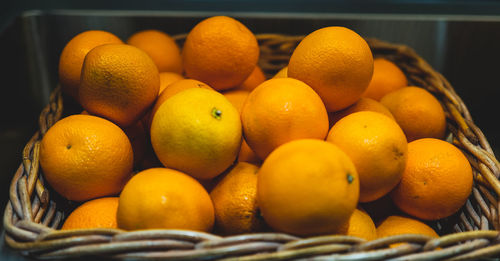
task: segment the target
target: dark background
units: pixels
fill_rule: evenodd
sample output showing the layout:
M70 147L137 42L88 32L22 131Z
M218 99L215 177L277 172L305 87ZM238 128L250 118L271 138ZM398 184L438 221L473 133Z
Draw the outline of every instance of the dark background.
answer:
M380 38L387 41L406 44L412 47L437 70L447 78L467 105L477 125L482 129L498 156L500 152L500 128L497 123L500 86L498 82L500 54L500 1L364 1L356 0L350 1L328 0L290 1L247 1L214 0L160 1L147 0L135 1L110 1L100 0L74 1L52 0L46 1L20 0L3 3L0 12L0 90L0 146L0 206L5 206L8 199L8 188L11 178L21 161L21 153L25 144L37 129L38 114L48 100L48 95L57 81L57 58L65 43L74 35L84 29L108 29L124 39L137 30L154 27L173 34L186 32L197 20L205 16L223 14L239 17L255 33L279 32L290 34L306 34L320 27L338 22L355 30L363 36ZM23 260L19 255L8 250L2 242L0 252L0 260ZM87 10L101 10L96 12Z

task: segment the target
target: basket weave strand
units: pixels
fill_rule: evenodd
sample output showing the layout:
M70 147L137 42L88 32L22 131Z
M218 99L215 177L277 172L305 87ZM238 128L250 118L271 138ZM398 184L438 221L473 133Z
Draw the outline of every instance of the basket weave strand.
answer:
M61 223L65 214L49 196L49 190L45 186L39 163L40 140L46 132L63 114L63 103L60 87L55 88L50 98L50 102L41 113L39 120L40 129L30 140L23 151L23 160L13 177L10 189L10 199L4 213L5 240L10 247L32 257L45 258L73 258L85 256L103 256L113 258L127 258L178 260L210 260L214 259L235 260L275 260L298 259L327 260L331 259L370 260L448 259L453 260L469 260L500 255L499 210L500 181L500 165L482 131L475 125L467 108L448 81L410 48L406 46L387 43L376 39L367 39L374 55L391 60L403 70L411 84L425 88L438 98L446 112L449 141L462 150L473 167L474 179L474 188L466 204L456 215L457 219L445 219L436 223L438 228L453 220L457 222L452 225L455 232L438 238L409 234L393 236L369 241L354 237L337 235L302 238L280 233L261 233L224 237L202 232L178 230L150 230L129 232L117 229L91 229L62 231L57 229ZM257 36L261 50L259 65L269 77L288 64L289 57L303 36L289 36L274 34L261 34ZM176 35L175 39L182 45L186 35ZM391 247L394 243L407 243Z

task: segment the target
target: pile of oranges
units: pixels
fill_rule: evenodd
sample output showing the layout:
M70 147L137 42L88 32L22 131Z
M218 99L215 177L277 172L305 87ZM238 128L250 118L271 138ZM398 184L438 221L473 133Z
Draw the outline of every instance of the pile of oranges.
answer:
M267 231L283 232L301 236L345 234L369 239L403 233L416 233L437 237L436 232L424 222L451 216L463 206L471 192L473 179L471 167L463 153L445 140L446 118L440 102L422 87L409 86L404 72L389 60L374 57L366 41L354 31L343 27L324 27L306 36L293 51L288 65L269 80L258 65L259 47L255 35L244 25L231 17L217 16L200 21L189 33L181 49L167 33L155 30L137 32L125 42L107 31L83 31L68 42L60 57L59 78L64 94L81 104L82 113L63 118L49 129L41 141L40 162L44 176L52 188L67 199L82 203L65 220L62 229L115 228L127 230L154 229L187 229L227 235Z

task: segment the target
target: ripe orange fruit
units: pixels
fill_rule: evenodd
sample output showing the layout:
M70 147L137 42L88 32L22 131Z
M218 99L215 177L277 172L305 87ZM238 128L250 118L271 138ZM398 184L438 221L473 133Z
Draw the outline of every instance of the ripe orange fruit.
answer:
M180 170L199 179L209 179L218 175L228 168L235 160L240 149L241 141L241 123L238 111L234 107L223 95L215 91L201 88L192 88L183 91L166 100L159 108L154 115L151 127L151 141L155 152L161 162L168 167Z
M141 121L137 121L136 123L124 129L122 129L129 139L132 146L134 162L134 167L138 165L142 160L144 156L146 148L148 141L147 134L145 130ZM83 115L91 115L85 110L80 113Z
M439 237L439 235L430 227L424 223L415 219L410 218L401 216L390 216L383 221L377 228L377 234L378 238L381 238L395 235L406 234L417 234L426 235L432 237Z
M406 87L408 83L405 75L401 69L396 65L392 62L386 59L382 58L375 58L374 63L373 75L368 88L364 91L363 97L367 97L379 101L382 97L391 92L401 88Z
M233 89L222 93L233 105L238 111L241 114L242 109L247 97L250 93L250 91L237 89Z
M352 30L344 27L326 27L315 31L308 35L301 41L292 54L288 67L288 77L294 78L303 81L316 91L322 99L328 111L335 111L343 109L353 104L360 98L370 82L373 71L373 58L370 48L364 39Z
M236 89L234 90L230 90L223 93L223 94L233 105L238 111L241 115L241 113L244 103L250 92L243 90ZM260 164L260 160L253 150L249 146L245 140L243 139L238 157L238 161L243 162L247 162L256 164Z
M217 231L225 235L237 234L255 232L261 231L264 226L264 221L260 216L256 200L257 178L258 167L254 165L244 162L239 162L231 169L229 173L220 180L210 193L214 205L215 215L215 226Z
M266 80L266 77L263 72L261 68L257 65L252 72L247 78L237 89L248 90L246 91L251 91L257 87L259 85Z
M170 72L160 72L159 77L160 77L160 81L159 94L160 95L165 88L169 85L179 80L181 80L185 78L181 75L176 73Z
M360 180L360 202L366 202L375 200L382 197L394 188L400 180L407 160L407 142L403 132L395 121L384 115L376 112L366 111L362 111L348 115L337 122L331 129L326 140L331 142L343 150L351 159L356 167Z
M340 230L341 234L352 236L354 236L368 240L373 240L377 238L377 232L376 227L373 221L369 215L363 210L355 209L348 221Z
M158 96L159 84L159 74L156 66L148 55L138 48L128 45L109 44L96 47L89 52L85 59L82 71L81 85L79 91L80 100L82 105L89 113L103 117L112 121L122 127L128 127L142 117L146 111L153 103Z
M383 114L389 117L394 120L394 118L390 111L383 105L375 100L370 98L362 97L354 104L343 110L329 113L329 120L330 126L333 126L337 121L346 116L355 112L364 111L369 111L378 112Z
M250 147L244 138L243 137L239 155L238 153L238 158L237 158L239 162L246 162L254 164L259 165L261 164L261 160L256 154Z
M119 198L119 204L117 212L117 222L119 228L127 230L152 229L184 229L209 232L212 229L214 221L214 210L210 197L200 183L191 177L181 172L175 170L164 168L152 168L138 173L126 184Z
M168 99L178 93L185 90L192 88L201 88L210 90L214 90L211 87L204 83L196 80L190 79L183 79L176 81L165 87L161 94L157 98L151 111L149 120L148 125L150 127L154 116L160 106Z
M470 164L467 159L460 150L451 144L441 140L428 138L413 141L408 144L408 161L402 177L401 181L391 194L393 201L400 209L409 214L416 217L427 220L435 220L447 217L459 210L465 203L472 190L473 181L472 170Z
M59 80L61 85L62 91L71 96L78 102L78 91L79 87L83 62L85 57L90 50L97 46L105 44L112 44L110 43L118 44L123 43L118 37L111 33L105 31L93 30L89 30L81 33L72 38L66 45L63 50L60 57L58 71L59 69Z
M199 80L208 84L216 90L223 90L238 86L244 82L254 69L258 60L260 50L256 39L253 33L240 22L232 18L225 16L214 16L206 19L197 24L189 33L183 46L182 55L185 72L187 77Z
M273 78L287 78L288 76L288 66L286 66L284 67L273 76Z
M257 192L257 201L266 222L275 230L302 236L320 234L329 234L337 232L349 219L357 205L359 193L359 181L356 169L348 156L335 145L321 140L311 139L302 139L289 142L277 148L267 157L258 173Z
M401 127L406 135L408 142L418 139L425 138L431 138L444 139L446 128L446 119L444 111L440 103L434 96L424 89L417 87L406 87L390 93L385 96L381 99L381 103L389 109L397 122Z
M265 159L269 153L279 146L289 141L297 139L309 138L324 139L328 131L328 116L323 103L318 95L306 84L298 80L290 78L269 79L253 90L247 98L242 110L241 119L244 131L245 139L250 147L261 159Z
M88 201L78 207L68 216L63 225L61 229L63 230L76 229L109 228L118 228L116 219L116 215L118 206L118 197L106 197Z
M182 60L180 50L175 41L170 35L158 30L144 30L133 34L127 41L127 43L140 49L147 53L152 59L156 65L159 72L172 72L182 74L183 69L182 64Z
M110 121L98 117L87 115L73 115L62 119L54 124L42 138L40 152L40 164L46 179L57 192L69 200L82 201L104 196L114 195L120 192L132 173L133 156L132 147L129 140L123 131Z

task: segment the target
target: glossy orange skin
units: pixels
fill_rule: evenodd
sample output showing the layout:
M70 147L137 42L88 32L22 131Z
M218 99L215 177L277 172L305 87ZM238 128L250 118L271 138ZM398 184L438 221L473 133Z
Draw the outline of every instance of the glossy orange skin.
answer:
M127 230L156 229L184 229L208 232L212 229L214 221L214 212L212 203L208 194L201 184L193 178L186 174L175 170L164 168L152 168L138 173L127 183L120 195L117 217L118 227Z
M302 236L336 233L349 219L356 207L359 195L359 179L355 168L349 157L336 146L324 141L313 139L302 139L292 141L277 148L267 157L258 173L257 192L257 201L266 222L275 230Z
M246 100L241 115L245 139L252 150L256 153L259 158L263 160L277 147L289 141L297 139L309 138L324 139L328 131L328 116L323 103L318 95L306 84L298 80L290 78L280 78L267 80L252 91Z
M348 115L337 122L331 129L326 140L340 147L352 160L358 172L360 179L360 202L366 202L373 201L380 198L391 191L399 182L405 168L407 157L407 142L403 132L394 120L380 113L369 111L362 111Z

